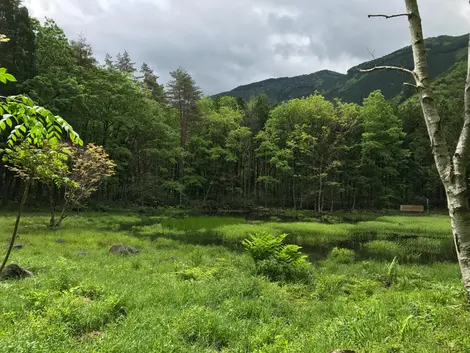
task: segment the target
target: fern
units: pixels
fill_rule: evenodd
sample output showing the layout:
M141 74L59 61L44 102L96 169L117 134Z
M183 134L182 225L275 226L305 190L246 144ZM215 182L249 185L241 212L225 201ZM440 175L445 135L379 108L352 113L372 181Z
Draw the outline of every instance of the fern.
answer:
M296 281L300 280L307 281L311 281L311 263L307 260L307 256L300 251L301 247L296 245L285 245L284 240L288 234L275 235L265 232L261 232L248 235L251 238L243 240L243 245L253 258L256 264L256 268L258 273L265 276L271 280L278 281Z

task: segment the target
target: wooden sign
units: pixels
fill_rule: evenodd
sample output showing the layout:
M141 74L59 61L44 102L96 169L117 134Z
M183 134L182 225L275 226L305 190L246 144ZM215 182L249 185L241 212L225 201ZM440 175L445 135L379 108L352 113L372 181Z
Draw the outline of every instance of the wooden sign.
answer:
M424 212L424 206L422 205L401 205L400 207L400 211L405 212Z

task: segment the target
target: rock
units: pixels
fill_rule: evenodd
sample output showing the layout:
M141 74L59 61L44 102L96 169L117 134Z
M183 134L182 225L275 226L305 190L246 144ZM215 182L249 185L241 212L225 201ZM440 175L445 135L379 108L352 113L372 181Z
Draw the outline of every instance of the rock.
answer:
M10 264L4 268L0 274L0 280L17 280L33 276L33 274L29 271L22 268L19 265L15 264Z
M59 239L56 240L56 243L60 243L61 244L65 243L65 240L59 238Z
M12 249L22 249L23 247L23 245L21 244L16 244L14 245L13 245Z
M328 353L358 353L352 350L334 350Z
M126 255L136 254L140 252L138 249L124 245L120 244L122 245L116 245L111 247L109 251L109 252L117 254L121 254Z
M85 335L86 338L93 339L101 339L105 337L105 333L101 331L93 331L86 334Z
M83 256L86 256L87 254L87 252L83 250L79 251L78 250L77 255Z

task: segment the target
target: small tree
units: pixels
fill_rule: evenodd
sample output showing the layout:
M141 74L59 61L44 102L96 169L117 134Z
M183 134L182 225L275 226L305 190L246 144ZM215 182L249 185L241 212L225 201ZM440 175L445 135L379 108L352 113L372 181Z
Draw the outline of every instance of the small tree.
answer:
M14 230L7 253L0 268L0 274L8 260L17 235L19 223L28 194L30 187L35 180L51 182L59 185L66 182L64 172L68 169L66 163L69 157L70 150L63 145L52 144L45 140L40 148L25 141L19 145L4 150L3 160L6 164L6 167L17 174L17 176L24 180L25 186Z
M67 211L69 211L70 207L78 205L81 200L89 198L93 192L97 190L100 185L107 177L111 177L115 172L116 165L109 157L102 146L98 146L93 144L88 144L86 149L80 148L74 146L70 148L71 152L70 157L70 169L62 171L62 177L60 181L65 188L64 201L59 220L55 224L53 203L51 206L51 218L50 225L56 227L60 227L61 223L67 216Z

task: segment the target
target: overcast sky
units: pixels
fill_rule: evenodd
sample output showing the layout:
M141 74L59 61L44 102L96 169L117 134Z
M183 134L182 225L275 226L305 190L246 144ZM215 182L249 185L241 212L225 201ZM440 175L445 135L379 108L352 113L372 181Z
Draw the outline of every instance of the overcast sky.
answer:
M181 66L191 73L205 93L212 94L231 89L239 85L274 77L289 76L310 73L323 69L345 72L348 68L371 58L369 51L377 57L384 55L409 44L407 21L405 17L387 20L366 18L368 13L404 13L404 0L24 0L32 16L41 19L45 17L54 18L72 40L82 33L92 45L97 58L102 61L106 53L114 54L126 50L139 65L145 60L165 82L169 78L169 72ZM458 35L470 32L470 8L468 0L420 0L425 37L443 34Z

